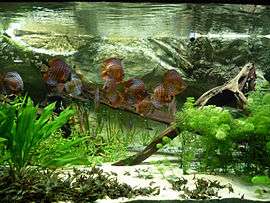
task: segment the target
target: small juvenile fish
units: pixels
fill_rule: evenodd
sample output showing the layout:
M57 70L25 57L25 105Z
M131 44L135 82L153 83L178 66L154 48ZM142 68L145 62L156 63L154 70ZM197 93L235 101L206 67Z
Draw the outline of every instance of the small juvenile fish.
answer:
M106 79L111 78L115 79L116 82L121 82L123 80L124 76L124 67L121 59L115 58L111 58L104 60L101 66L101 76L103 80L108 80Z
M16 94L20 93L23 90L24 86L23 81L20 75L16 72L7 72L4 77L4 89L5 89L7 93Z

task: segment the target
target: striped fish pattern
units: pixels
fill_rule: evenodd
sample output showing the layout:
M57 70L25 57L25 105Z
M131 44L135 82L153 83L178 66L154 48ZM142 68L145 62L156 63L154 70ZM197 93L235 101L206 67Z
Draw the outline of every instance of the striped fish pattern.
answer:
M173 98L172 97L168 89L164 87L164 84L160 84L154 89L154 93L152 97L154 106L157 108L161 108L163 105L163 104L171 102Z
M50 83L50 82L55 81L58 83L63 83L67 81L70 77L71 75L71 71L68 65L62 60L58 58L54 58L50 60L49 59L48 65L49 63L49 70L48 68L47 78L44 79Z
M154 110L152 101L149 99L146 98L140 102L139 103L135 105L136 109L136 112L143 116L146 115Z
M22 91L24 87L23 81L20 75L16 72L7 72L4 77L4 84L6 93L11 94L16 94Z

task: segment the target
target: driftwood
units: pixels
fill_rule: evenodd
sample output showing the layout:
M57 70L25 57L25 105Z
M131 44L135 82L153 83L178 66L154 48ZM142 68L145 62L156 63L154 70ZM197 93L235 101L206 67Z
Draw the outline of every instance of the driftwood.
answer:
M170 126L165 130L156 138L141 152L138 153L128 158L117 162L112 165L114 165L118 166L127 165L135 165L140 163L153 154L157 151L158 151L158 148L155 146L159 143L162 143L162 138L165 136L170 137L168 138L173 139L178 135L178 131L176 127L174 126Z
M228 82L221 86L216 87L206 92L196 101L196 105L201 106L209 105L213 104L217 106L228 106L238 108L243 108L246 103L247 100L244 94L248 92L249 91L254 90L255 86L256 74L254 65L250 63L247 63L242 69L238 74L238 75Z
M254 65L248 62L241 70L236 77L231 80L227 83L221 86L216 87L208 91L201 96L196 102L197 105L201 107L208 104L216 104L219 106L233 106L235 105L242 108L246 101L247 100L244 94L251 90L253 90L255 86L256 74ZM173 125L165 130L146 147L143 151L138 153L123 160L121 160L113 164L118 166L129 165L135 165L140 163L157 151L158 151L157 144L162 143L162 138L166 136L170 138L170 139L174 139L181 131L180 129ZM223 97L226 97L225 101L221 101ZM233 99L233 103L232 101L228 99Z

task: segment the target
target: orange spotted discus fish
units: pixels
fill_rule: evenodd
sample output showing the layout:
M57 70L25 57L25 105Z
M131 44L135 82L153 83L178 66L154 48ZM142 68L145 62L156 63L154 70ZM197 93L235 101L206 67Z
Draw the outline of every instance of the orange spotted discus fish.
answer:
M122 81L124 77L124 67L121 59L115 58L111 58L104 60L101 66L101 77L103 80L107 80L109 78L114 78L117 83Z
M171 102L173 98L170 92L167 88L165 88L164 84L159 84L154 90L154 95L153 93L152 99L153 105L157 108L161 108L164 104L169 103Z
M184 90L186 89L186 85L179 73L175 70L168 70L164 75L163 83L165 88L169 90L169 94L173 96L175 96L180 93Z

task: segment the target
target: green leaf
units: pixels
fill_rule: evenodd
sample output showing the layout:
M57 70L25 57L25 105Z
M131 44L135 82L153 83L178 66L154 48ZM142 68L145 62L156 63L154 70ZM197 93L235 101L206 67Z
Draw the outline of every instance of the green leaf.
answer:
M3 142L7 141L7 139L0 137L0 143Z

